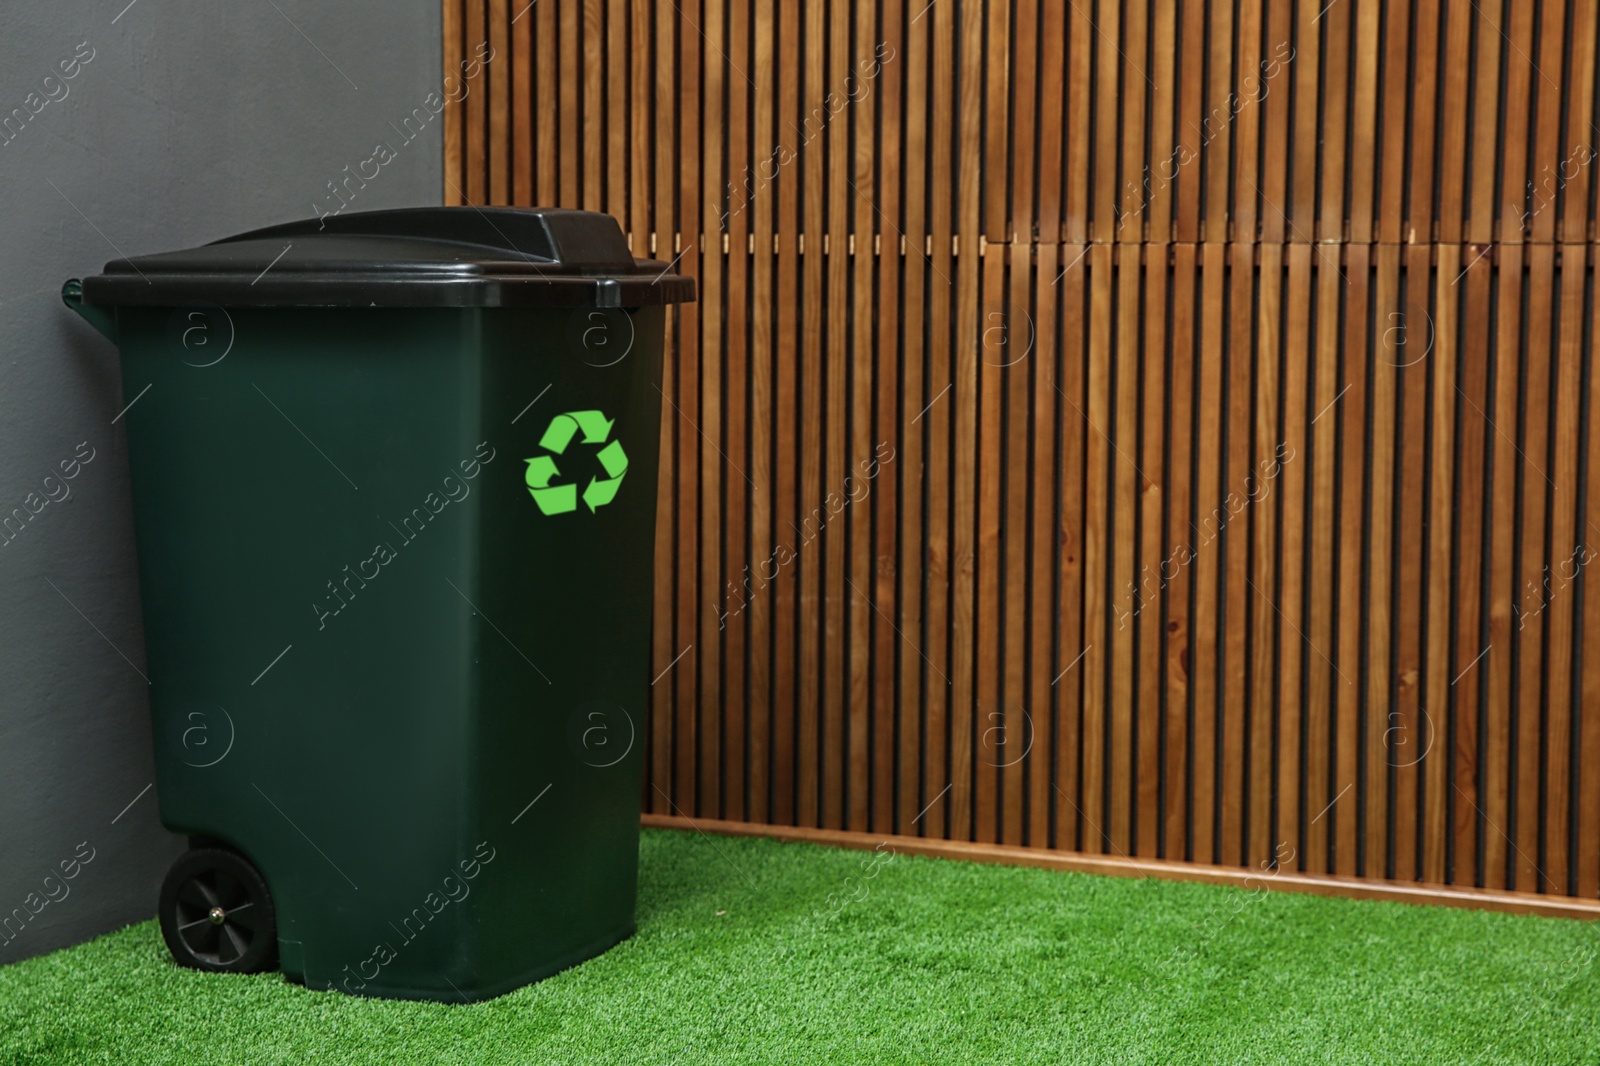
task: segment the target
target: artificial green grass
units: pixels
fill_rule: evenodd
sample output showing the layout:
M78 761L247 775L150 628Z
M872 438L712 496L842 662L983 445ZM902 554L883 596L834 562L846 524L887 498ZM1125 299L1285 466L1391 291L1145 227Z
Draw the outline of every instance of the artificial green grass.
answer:
M1600 1063L1600 924L1020 869L669 831L643 835L638 935L598 959L490 1002L455 1005L361 999L294 986L277 976L210 976L174 967L152 920L54 954L0 968L0 1063L846 1063L1366 1063L1474 1066Z

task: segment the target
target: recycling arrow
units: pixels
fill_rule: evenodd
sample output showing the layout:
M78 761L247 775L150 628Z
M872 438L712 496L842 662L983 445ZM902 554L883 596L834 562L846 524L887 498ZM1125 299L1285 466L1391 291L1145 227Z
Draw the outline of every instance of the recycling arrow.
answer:
M538 442L541 448L558 455L564 454L568 446L580 432L585 444L604 444L596 456L607 478L592 477L581 495L592 514L615 499L628 466L628 459L620 441L609 440L615 420L608 420L601 411L589 410L555 415ZM535 502L545 515L554 515L577 510L578 484L552 484L552 480L561 473L554 459L548 454L527 459L526 483Z
M576 510L576 486L571 484L551 486L550 481L559 471L555 461L548 456L538 456L527 460L528 466L525 478L531 494L543 514L550 515Z
M600 451L597 457L609 476L614 479L620 479L628 468L628 460L620 442L613 441Z
M527 460L529 467L526 476L527 485L534 488L543 488L549 485L552 477L559 473L559 469L553 459L546 456L540 456Z
M556 415L551 421L540 441L540 446L556 454L562 454L575 435L580 431L584 434L583 439L585 443L600 444L608 440L614 421L608 421L601 411L589 410Z

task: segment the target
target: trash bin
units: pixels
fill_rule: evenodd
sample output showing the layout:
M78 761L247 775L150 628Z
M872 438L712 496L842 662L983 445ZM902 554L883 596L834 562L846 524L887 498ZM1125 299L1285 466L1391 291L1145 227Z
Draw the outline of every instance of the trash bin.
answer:
M143 608L161 820L191 843L163 884L158 915L176 961L207 971L280 969L293 981L367 995L458 1001L494 996L600 953L633 931L650 620L664 306L694 299L694 284L664 264L633 259L618 223L604 214L556 210L447 208L353 213L264 229L188 250L118 260L63 291L65 302L120 346Z

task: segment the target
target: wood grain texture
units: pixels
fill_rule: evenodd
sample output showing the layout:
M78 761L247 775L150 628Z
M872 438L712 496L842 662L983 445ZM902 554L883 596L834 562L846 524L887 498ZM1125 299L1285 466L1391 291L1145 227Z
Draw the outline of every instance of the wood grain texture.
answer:
M1225 420L1225 324L1223 303L1227 246L1210 242L1202 247L1196 360L1198 385L1194 413L1198 471L1190 536L1194 559L1194 612L1192 652L1191 804L1192 808L1191 841L1196 861L1217 861L1218 718L1226 715L1227 695L1220 688L1224 652L1222 606L1224 586L1221 535L1226 512L1222 478Z
M1374 347L1368 326L1371 301L1371 248L1362 244L1350 247L1344 265L1345 278L1354 279L1345 287L1341 320L1346 323L1338 383L1341 390L1328 417L1337 420L1338 455L1337 464L1337 685L1335 689L1336 751L1328 815L1333 846L1332 872L1344 877L1358 873L1361 785L1364 764L1361 740L1365 706L1363 680L1365 630L1368 616L1362 609L1367 571L1369 482L1367 476L1369 447L1365 425L1371 402Z
M1165 673L1162 667L1165 628L1160 576L1165 553L1164 486L1171 477L1166 470L1168 379L1166 371L1166 347L1168 271L1145 271L1146 284L1140 365L1142 388L1140 474L1140 534L1136 605L1138 610L1136 767L1134 771L1137 836L1134 853L1153 854L1159 853L1162 818L1161 771L1162 708Z
M1269 869L1307 890L1565 912L1563 899L1600 899L1600 584L1587 573L1600 545L1600 381L1593 350L1596 59L1600 22L1592 4L1353 0L1060 4L1036 0L774 0L451 0L444 4L444 194L447 204L515 203L604 210L618 218L634 252L698 277L701 301L668 314L649 706L638 709L652 816L723 819L824 834L890 834L951 853L1224 879Z
M1274 745L1277 699L1274 667L1281 623L1273 596L1278 588L1278 523L1285 506L1281 476L1288 455L1282 435L1281 413L1282 339L1281 295L1284 283L1284 265L1281 246L1263 244L1255 273L1257 304L1253 350L1255 381L1252 398L1255 410L1252 507L1254 562L1246 583L1249 588L1247 623L1251 637L1251 664L1248 693L1251 707L1249 801L1249 842L1245 865L1264 869L1274 861L1282 835L1276 834L1271 790L1256 787L1262 775L1269 779L1275 762Z
M556 5L547 2L519 9L518 23L529 22L533 39L533 75L535 82L536 105L529 115L535 129L534 169L535 192L533 203L544 203L560 195L558 180L562 155L559 150L562 114L558 101L560 78L558 66L558 41L559 13ZM641 138L638 126L630 124L636 140L633 150L635 165L643 169L643 175L636 175L635 186L641 201L629 215L645 226L652 215L643 205L648 204L652 183L649 177L651 158L648 138ZM640 47L635 52L633 112L642 113L649 100L651 60L654 50ZM633 0L637 25L649 26L648 0ZM642 231L633 246L636 255L652 254L648 233Z
M443 88L451 98L460 97L464 102L463 177L459 193L462 204L479 205L487 202L491 177L489 158L489 78L484 76L480 62L476 68L477 77L472 77L474 58L485 54L489 44L489 24L491 3L466 2L461 59L446 64L447 79Z
M1056 761L1054 839L1056 847L1074 849L1084 847L1081 805L1083 712L1088 673L1087 621L1084 611L1084 560L1086 545L1086 463L1088 428L1083 414L1087 381L1088 273L1085 259L1090 247L1069 244L1061 251L1064 263L1053 286L1060 288L1061 352L1053 381L1060 398L1058 521L1059 610L1055 660L1059 668L1051 685L1056 692Z
M1542 666L1552 591L1547 533L1550 494L1555 488L1548 463L1556 371L1553 338L1553 292L1554 247L1533 243L1527 248L1526 300L1524 368L1524 391L1518 449L1521 453L1519 516L1518 586L1515 593L1519 608L1516 654L1519 669L1514 707L1516 756L1513 771L1515 812L1506 827L1512 838L1512 888L1537 892L1542 875L1540 859L1540 796L1543 722L1548 684L1555 681Z
M1300 870L1305 847L1303 808L1305 699L1304 682L1308 658L1320 657L1325 651L1307 639L1305 624L1307 589L1308 466L1311 460L1307 442L1307 423L1310 413L1308 352L1313 342L1311 315L1313 307L1313 245L1295 244L1287 248L1284 296L1284 365L1281 396L1283 457L1280 479L1283 502L1280 517L1280 566L1278 591L1258 590L1256 594L1267 598L1278 619L1278 649L1277 750L1278 780L1274 835L1282 842L1279 868Z
M1515 654L1522 618L1515 563L1517 495L1521 454L1517 444L1519 391L1521 380L1520 336L1523 283L1522 246L1513 244L1502 247L1498 275L1497 323L1493 351L1493 405L1489 409L1493 520L1490 529L1488 568L1490 615L1489 652L1486 658L1488 688L1484 718L1485 786L1482 808L1485 824L1482 886L1504 889L1508 883L1508 857L1511 793L1511 766Z
M1193 511L1193 462L1196 416L1195 404L1198 277L1196 245L1184 243L1173 248L1171 288L1172 316L1171 353L1166 366L1171 389L1168 469L1171 473L1165 533L1167 548L1159 576L1165 596L1166 660L1162 665L1165 681L1166 772L1164 846L1161 853L1170 858L1193 859L1189 808L1191 743L1190 736L1194 621L1192 563L1195 554Z
M1577 824L1576 895L1589 900L1600 894L1600 671L1589 667L1600 660L1600 582L1582 582L1582 639L1578 656L1582 665L1579 689L1579 736L1576 763L1580 770L1574 785ZM1600 466L1600 436L1591 424L1586 424L1586 480L1581 562L1586 566L1596 558L1595 522L1600 521L1600 508L1595 508L1593 489ZM1592 340L1586 345L1585 364L1589 374L1589 392L1581 399L1587 416L1600 402L1600 375L1596 375ZM1586 288L1590 303L1596 298L1594 270L1587 271Z

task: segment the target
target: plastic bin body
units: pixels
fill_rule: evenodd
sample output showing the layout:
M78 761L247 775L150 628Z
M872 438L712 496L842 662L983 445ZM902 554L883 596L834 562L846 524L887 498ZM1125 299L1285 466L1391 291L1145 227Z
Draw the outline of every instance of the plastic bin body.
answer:
M360 994L461 1001L496 995L601 952L633 931L652 592L663 306L609 312L598 328L624 332L600 358L582 343L584 307L230 307L201 313L165 306L117 307L161 815L169 829L237 849L264 874L277 909L281 969L292 979ZM596 432L577 431L559 452L561 414L601 411L628 464L609 501L547 515L530 492L529 458L546 455L580 491L606 477ZM214 333L203 345L173 343L193 327Z

